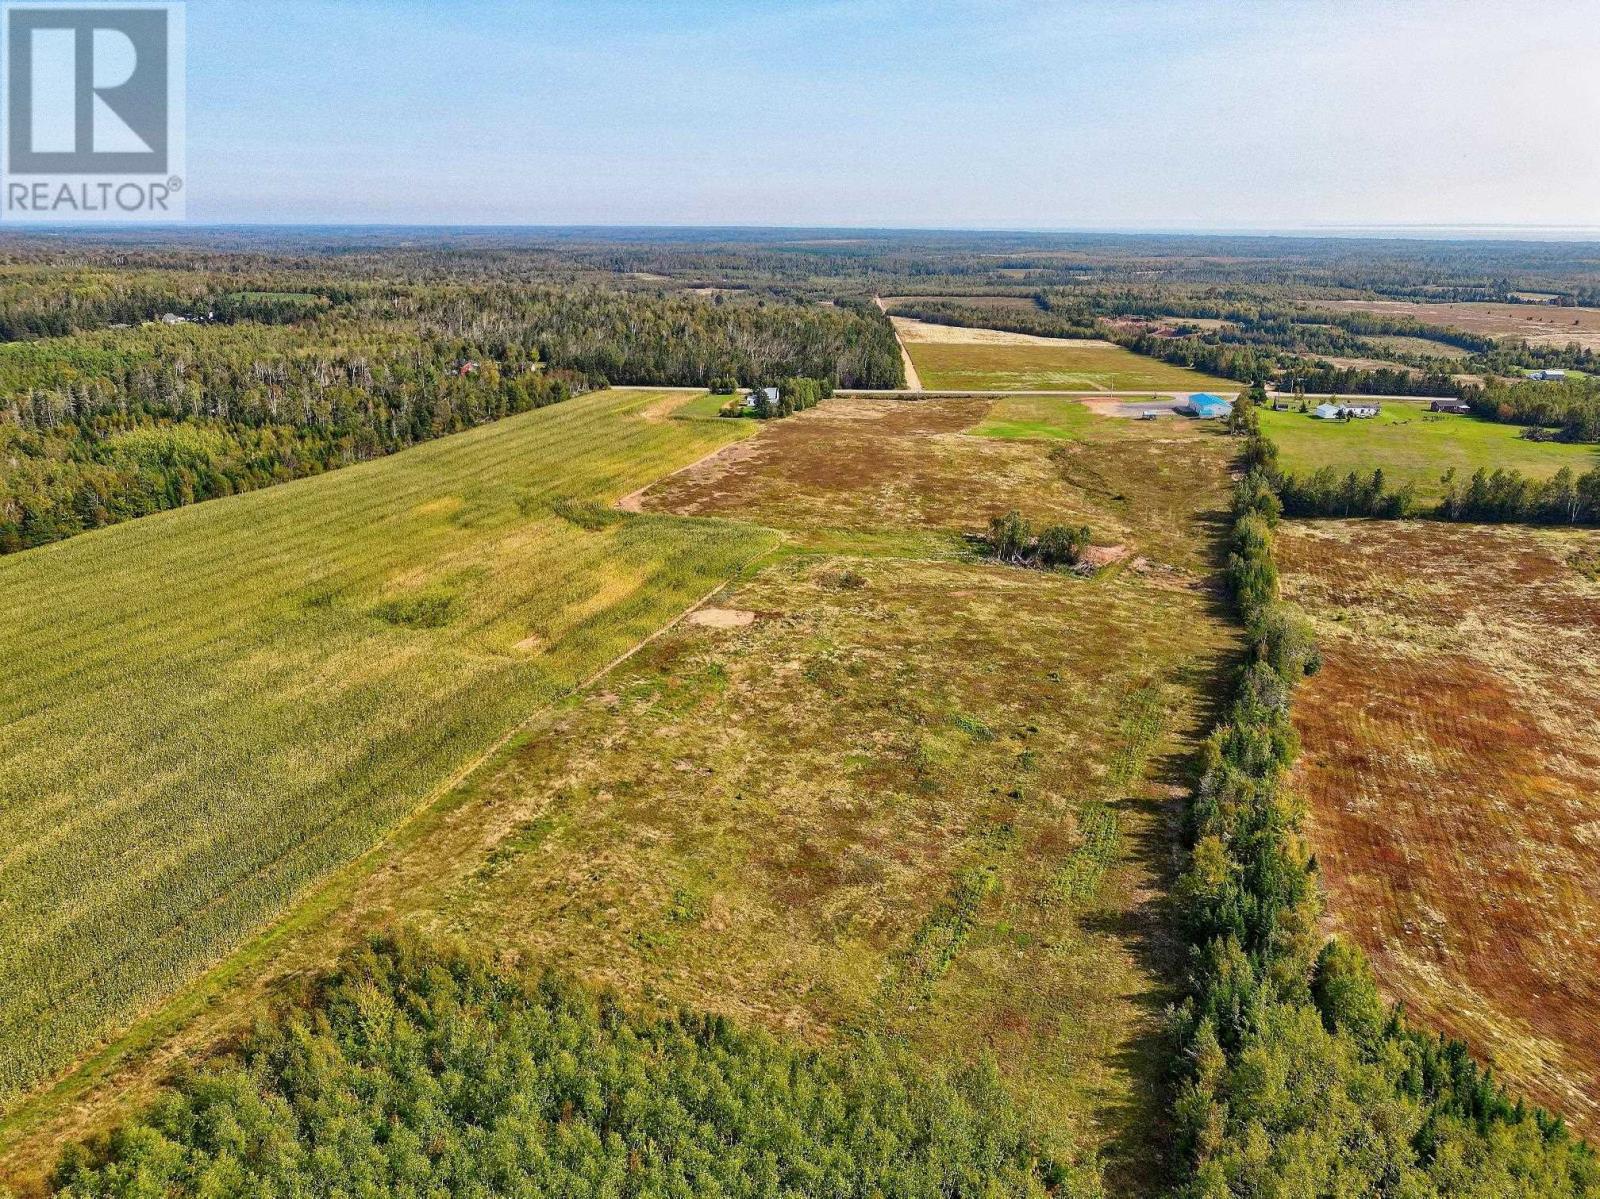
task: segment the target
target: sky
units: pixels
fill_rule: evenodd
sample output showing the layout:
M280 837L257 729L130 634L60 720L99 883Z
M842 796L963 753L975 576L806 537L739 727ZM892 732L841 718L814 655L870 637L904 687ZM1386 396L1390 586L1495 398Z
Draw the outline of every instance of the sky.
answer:
M1065 229L1312 229L1354 226L1600 226L1600 0L1386 0L1023 2L1019 0L745 0L550 0L447 2L407 0L187 0L187 197L190 222L738 225Z

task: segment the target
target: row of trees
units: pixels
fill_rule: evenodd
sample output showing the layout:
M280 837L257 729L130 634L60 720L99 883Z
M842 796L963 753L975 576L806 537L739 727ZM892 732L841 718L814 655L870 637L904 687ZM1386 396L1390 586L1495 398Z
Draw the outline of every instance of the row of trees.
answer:
M259 1028L233 1057L186 1076L149 1111L89 1148L68 1151L55 1180L60 1199L182 1195L253 1199L264 1196L535 1197L845 1196L1074 1198L1100 1194L1092 1174L1063 1163L1020 1117L988 1062L947 1074L922 1070L907 1051L862 1037L834 1050L810 1051L736 1029L723 1017L690 1013L650 1020L551 978L535 980L490 968L482 959L389 937L353 953L305 1000Z
M1418 517L1467 522L1508 522L1558 526L1600 525L1600 465L1580 474L1565 466L1548 479L1532 479L1515 470L1480 468L1463 481L1453 469L1441 477L1441 496L1433 505L1420 502L1413 485L1391 486L1382 470L1340 473L1330 466L1307 476L1280 475L1276 480L1285 514L1294 517L1365 517L1392 519Z
M1204 776L1188 811L1189 865L1179 884L1179 904L1191 948L1187 996L1174 1022L1183 1050L1175 1118L1189 1168L1179 1192L1188 1199L1232 1199L1245 1196L1572 1197L1600 1194L1600 1167L1590 1149L1567 1133L1559 1119L1511 1100L1460 1044L1413 1029L1381 1001L1371 969L1358 948L1322 936L1316 866L1302 836L1303 805L1287 784L1299 747L1289 708L1296 682L1321 665L1305 620L1280 602L1273 537L1282 510L1270 470L1271 446L1248 443L1241 458L1248 472L1235 488L1227 581L1250 640L1229 709L1206 743Z
M780 419L814 407L834 392L830 381L800 377L787 377L776 384L777 402L770 400L765 387L753 390L751 405L742 412L734 411L734 415L749 415L759 419Z

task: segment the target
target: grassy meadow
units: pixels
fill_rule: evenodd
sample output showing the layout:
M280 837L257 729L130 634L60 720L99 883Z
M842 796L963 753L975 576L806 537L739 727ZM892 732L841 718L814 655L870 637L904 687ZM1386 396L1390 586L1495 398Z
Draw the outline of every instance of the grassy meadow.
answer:
M985 419L972 431L979 436L1006 439L1044 439L1076 441L1090 435L1106 423L1081 403L1059 397L1019 395L998 400L994 403Z
M907 340L905 345L925 389L991 391L1157 391L1238 393L1240 384L1142 356L1107 342L1059 340L1059 344L927 342Z
M1565 465L1580 473L1600 463L1600 456L1594 446L1524 440L1519 427L1462 416L1429 413L1426 401L1383 400L1378 417L1347 422L1325 421L1297 411L1260 411L1262 431L1278 446L1280 467L1291 474L1309 474L1329 465L1342 474L1351 470L1368 473L1380 467L1391 484L1415 483L1420 498L1438 498L1440 477L1452 467L1465 478L1481 467L1515 469L1532 478L1548 478Z
M992 1056L1015 1102L1084 1166L1101 1160L1116 1194L1152 1194L1166 1181L1164 1016L1182 960L1167 899L1180 807L1217 677L1237 645L1213 585L1211 547L1226 496L1229 441L1214 429L1093 417L1080 442L974 436L991 414L989 402L833 399L649 487L634 522L577 509L604 540L634 526L723 570L781 535L787 543L711 602L576 693L536 709L533 721L478 770L405 827L230 978L202 991L187 1012L0 1130L1 1179L36 1179L62 1141L89 1133L150 1093L171 1061L200 1056L248 1025L280 989L326 966L348 943L389 922L489 947L502 958L611 986L647 1010L708 1009L815 1044L883 1034L939 1067ZM961 536L980 509L1018 502L1038 520L1071 517L1128 546L1129 558L1090 580L980 562ZM647 398L577 401L622 408L605 460L624 451L621 434L665 436L681 465L744 423L662 414Z
M618 515L607 506L619 496L743 434L740 422L666 420L664 394L608 391L533 412L332 474L164 513L0 560L0 718L7 730L0 795L7 826L0 875L0 1103L15 1099L237 944L321 875L360 852L510 729L661 626L774 541L771 535L733 523Z

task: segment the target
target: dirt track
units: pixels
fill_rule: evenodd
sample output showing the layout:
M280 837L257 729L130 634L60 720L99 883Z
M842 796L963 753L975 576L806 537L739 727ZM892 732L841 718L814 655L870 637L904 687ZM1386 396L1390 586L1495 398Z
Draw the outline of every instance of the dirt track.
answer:
M899 345L907 387L907 390L919 392L924 389L919 375L902 338L898 323L899 318L890 318L895 328L896 340ZM882 298L875 295L874 299L881 311L887 312L886 306Z

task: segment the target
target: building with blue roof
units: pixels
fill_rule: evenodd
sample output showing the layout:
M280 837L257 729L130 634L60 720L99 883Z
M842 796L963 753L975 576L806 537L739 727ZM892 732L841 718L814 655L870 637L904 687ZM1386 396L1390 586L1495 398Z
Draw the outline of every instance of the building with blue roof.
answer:
M1189 395L1186 405L1179 410L1203 419L1228 417L1232 410L1232 401L1211 393L1194 393Z

